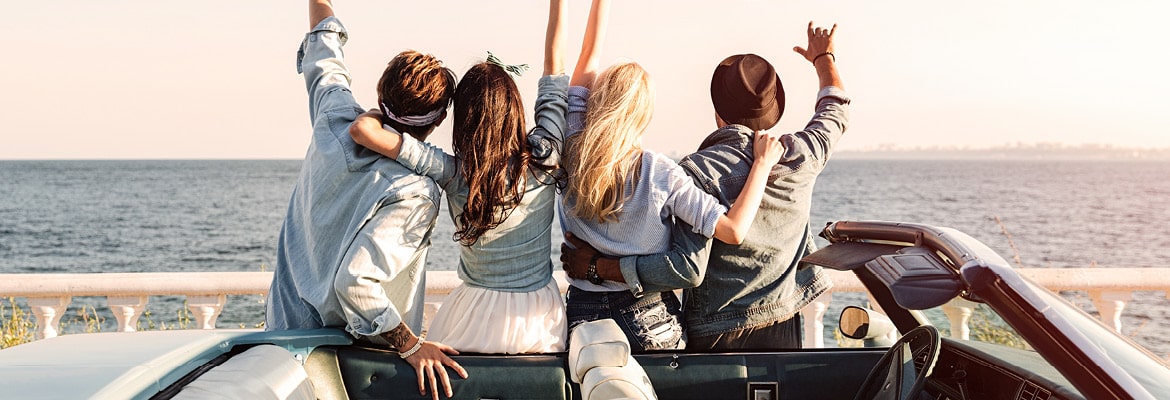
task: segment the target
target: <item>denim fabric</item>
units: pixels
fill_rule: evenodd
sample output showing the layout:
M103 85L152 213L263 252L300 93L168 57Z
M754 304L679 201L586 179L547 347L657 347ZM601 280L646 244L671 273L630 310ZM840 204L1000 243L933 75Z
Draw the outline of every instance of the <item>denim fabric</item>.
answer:
M664 292L636 298L628 291L606 292L595 292L569 287L566 309L570 331L581 323L603 319L613 319L624 332L634 353L649 350L682 349L683 342L682 312L679 301L673 292Z
M802 131L781 136L786 151L771 172L762 203L744 243L737 247L717 241L704 240L684 230L675 229L671 252L644 256L623 258L620 262L623 275L634 294L691 287L687 289L685 309L688 337L716 335L786 320L832 285L817 266L802 266L798 260L815 249L810 224L811 199L815 180L828 161L832 148L847 128L849 99L840 88L826 87L819 93L815 115ZM703 190L719 198L723 204L729 205L737 198L745 183L752 164L752 132L746 127L734 125L720 128L706 138L698 151L684 158L680 164Z
M348 132L349 125L363 111L350 92L350 78L341 49L347 38L345 29L334 16L321 21L305 38L298 54L298 70L305 74L313 132L279 237L274 275L267 301L266 330L330 327L342 327L356 337L375 336L405 323L413 330L420 333L425 283L423 269L441 197L435 182L354 143Z
M458 273L461 280L470 286L508 292L530 292L543 288L552 279L551 244L551 229L556 209L555 180L549 171L533 165L525 182L525 191L520 203L509 211L504 221L495 228L486 232L471 246L460 246ZM452 220L458 223L457 217L466 207L469 188L459 169L459 160L436 146L424 143L405 134L397 161L414 171L434 179L446 192L449 212ZM540 143L531 150L536 163L547 162L549 157L559 157L565 123L566 95L569 77L565 75L541 77L538 92L535 118L537 123L529 135L529 143Z
M774 322L760 326L752 327L726 333L707 336L689 336L686 346L687 350L696 351L723 350L761 350L784 349L798 349L803 347L803 319L798 312L786 320Z

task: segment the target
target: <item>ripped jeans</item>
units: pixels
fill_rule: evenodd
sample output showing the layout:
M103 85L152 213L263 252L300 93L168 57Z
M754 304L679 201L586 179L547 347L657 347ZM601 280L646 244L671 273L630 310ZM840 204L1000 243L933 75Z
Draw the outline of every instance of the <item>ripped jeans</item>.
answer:
M622 329L630 343L632 352L641 352L648 350L682 349L684 344L682 340L683 330L681 304L673 292L648 293L640 298L636 297L629 291L607 292L590 292L570 286L566 303L566 309L570 332L580 323L602 319L613 319Z

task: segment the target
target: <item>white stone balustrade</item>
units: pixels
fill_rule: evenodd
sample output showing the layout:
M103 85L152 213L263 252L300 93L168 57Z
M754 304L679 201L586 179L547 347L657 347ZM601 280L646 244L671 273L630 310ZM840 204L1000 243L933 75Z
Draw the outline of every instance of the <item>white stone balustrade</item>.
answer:
M60 320L75 296L106 296L108 306L116 319L118 331L133 331L148 302L148 296L163 295L185 296L195 324L202 329L213 329L229 295L267 294L272 272L185 272L177 273L42 274L0 274L0 298L24 298L37 323L37 339L57 336ZM1094 268L1052 269L1018 268L1020 274L1053 291L1073 290L1086 292L1106 325L1120 332L1122 312L1135 291L1163 291L1170 299L1170 268ZM834 283L833 288L803 310L806 347L824 347L823 320L834 293L865 292L864 288L851 272L825 270ZM450 291L461 283L454 271L433 271L427 273L425 320L429 321ZM961 299L944 305L943 311L951 322L951 336L965 340L969 332L966 325L975 304ZM563 292L568 286L562 271L553 274Z

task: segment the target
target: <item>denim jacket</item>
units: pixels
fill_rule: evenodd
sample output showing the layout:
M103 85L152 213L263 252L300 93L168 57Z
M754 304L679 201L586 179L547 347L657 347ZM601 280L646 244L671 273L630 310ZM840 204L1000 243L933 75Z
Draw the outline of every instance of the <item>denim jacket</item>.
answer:
M266 330L329 327L342 327L356 337L380 335L404 322L415 332L421 332L425 276L423 269L439 207L440 192L432 180L414 173L398 163L354 143L347 129L362 111L350 90L350 78L341 50L348 36L338 19L329 16L306 35L298 55L298 71L304 72L313 132L277 243L277 260L267 301Z
M508 292L530 292L545 287L552 278L551 245L551 229L556 209L555 180L550 170L530 166L523 197L518 205L508 211L502 223L482 235L470 246L461 245L458 272L460 279L470 286ZM528 140L533 165L557 167L564 134L569 76L562 74L542 77L539 82L535 111L536 126L529 132ZM460 160L437 147L405 135L397 161L418 173L434 179L445 191L451 219L458 224L457 216L465 210L470 189L459 168Z
M832 285L818 266L800 266L799 259L815 249L810 224L811 197L815 181L827 162L833 147L847 128L849 98L837 87L825 87L819 94L815 115L802 131L781 136L786 151L771 173L759 211L743 244L735 246L701 237L684 226L674 228L671 251L654 255L621 258L620 262L623 276L635 294L687 287L684 308L689 336L706 336L731 332L790 318ZM744 126L732 125L717 130L705 139L697 152L685 157L680 164L701 188L729 206L737 198L747 180L753 159L752 142L753 132Z

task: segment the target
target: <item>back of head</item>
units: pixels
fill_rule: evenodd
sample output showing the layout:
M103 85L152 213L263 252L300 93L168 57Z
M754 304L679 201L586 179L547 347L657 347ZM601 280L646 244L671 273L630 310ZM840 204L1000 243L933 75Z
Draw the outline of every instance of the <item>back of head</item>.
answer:
M523 198L528 159L528 146L524 127L525 117L522 98L513 78L499 65L484 62L471 67L459 82L454 98L453 147L456 157L461 160L460 171L469 188L467 202L462 213L457 216L458 227L453 237L465 245L472 245L485 232L499 225Z
M731 124L740 124L757 131L771 128L777 124L783 113L785 105L785 94L780 78L771 64L766 60L754 54L741 54L728 57L718 64L713 74L710 88L712 102L717 113L724 122Z
M572 212L577 217L593 221L606 222L615 220L625 198L624 185L628 177L636 178L639 168L637 161L641 151L641 138L652 117L654 108L654 87L649 74L638 63L628 62L616 64L608 68L596 78L588 100L584 130L567 143L569 156L565 163L570 179L566 194L571 198Z
M378 99L383 113L387 115L386 122L400 132L409 133L420 139L424 139L439 120L450 103L456 88L456 80L454 72L443 66L441 61L431 55L409 50L399 54L390 61L377 85Z

